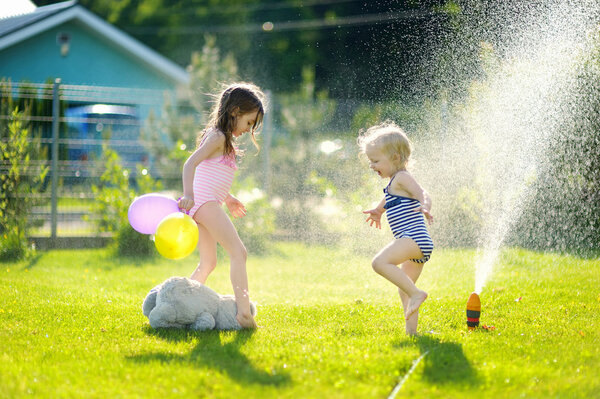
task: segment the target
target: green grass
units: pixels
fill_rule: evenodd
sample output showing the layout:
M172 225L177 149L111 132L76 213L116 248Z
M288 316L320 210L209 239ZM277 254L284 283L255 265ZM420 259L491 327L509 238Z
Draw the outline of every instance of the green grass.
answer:
M144 260L113 258L108 250L48 251L27 262L0 265L0 345L0 398L34 397L123 398L207 397L212 398L386 398L420 355L427 353L397 393L397 398L463 398L470 394L485 398L588 398L600 396L600 322L600 260L506 249L482 294L482 324L495 326L495 330L465 330L465 303L474 285L473 250L437 250L417 284L431 294L421 309L420 337L406 337L395 289L371 270L369 259L339 250L279 243L269 255L250 257L248 266L253 300L259 302L258 330L237 332L196 332L172 330L153 331L141 311L141 304L149 288L173 275L189 275L197 260L193 257L177 262L159 258ZM227 266L223 261L207 283L220 293L231 293Z

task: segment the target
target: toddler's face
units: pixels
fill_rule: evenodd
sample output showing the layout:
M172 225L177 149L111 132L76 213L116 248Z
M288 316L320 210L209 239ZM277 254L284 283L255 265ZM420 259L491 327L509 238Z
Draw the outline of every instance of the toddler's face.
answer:
M238 116L236 121L236 125L232 133L233 137L238 137L250 131L252 127L256 122L257 117L258 119L258 110L244 114Z
M389 158L377 147L373 145L365 147L365 153L369 160L370 164L370 168L376 172L380 177L384 178L388 178L392 176L397 170L397 169Z

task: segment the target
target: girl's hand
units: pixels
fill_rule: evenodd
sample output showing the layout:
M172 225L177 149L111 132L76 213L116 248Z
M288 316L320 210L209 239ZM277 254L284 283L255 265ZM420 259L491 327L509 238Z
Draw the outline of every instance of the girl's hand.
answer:
M374 223L376 228L381 229L381 217L384 211L378 208L374 209L367 210L362 212L369 215L365 221L366 222L370 222L370 227L371 225L372 227Z
M414 212L419 212L423 213L425 217L430 225L433 223L434 219L429 210L423 206L422 205L414 209Z
M236 198L231 195L227 195L229 196L224 201L229 211L232 215L235 218L240 217L240 218L246 215L246 209L244 205Z
M236 318L238 322L242 328L247 328L254 329L258 327L256 323L252 314L243 314L237 313Z
M185 211L186 213L194 206L194 202L193 198L191 198L184 196L185 197L181 197L178 201L178 205L179 209Z

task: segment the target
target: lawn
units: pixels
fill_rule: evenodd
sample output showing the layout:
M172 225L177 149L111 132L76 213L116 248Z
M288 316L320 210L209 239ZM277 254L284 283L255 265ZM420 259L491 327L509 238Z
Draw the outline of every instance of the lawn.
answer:
M371 270L368 257L351 254L343 250L279 242L267 255L250 257L248 266L252 299L259 303L256 331L202 333L177 330L153 331L141 311L141 304L149 288L173 275L190 275L197 258L173 261L158 257L148 260L113 258L109 250L45 251L27 262L0 264L0 343L0 397L5 398L137 398L197 397L218 398L385 398L392 394L399 398L463 398L473 394L480 398L581 398L600 397L600 321L600 260L506 248L482 294L482 323L496 329L466 331L465 303L474 285L474 250L436 250L418 284L431 295L422 307L418 338L405 336L396 290ZM220 293L231 293L227 264L222 261L207 283Z

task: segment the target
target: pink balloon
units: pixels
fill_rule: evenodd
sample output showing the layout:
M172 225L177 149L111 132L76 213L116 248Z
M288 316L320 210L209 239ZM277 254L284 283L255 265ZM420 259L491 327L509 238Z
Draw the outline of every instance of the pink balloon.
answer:
M177 201L169 197L158 194L145 194L135 199L131 204L128 211L128 219L132 227L137 231L144 234L155 234L158 224L167 216L175 212L179 212Z

